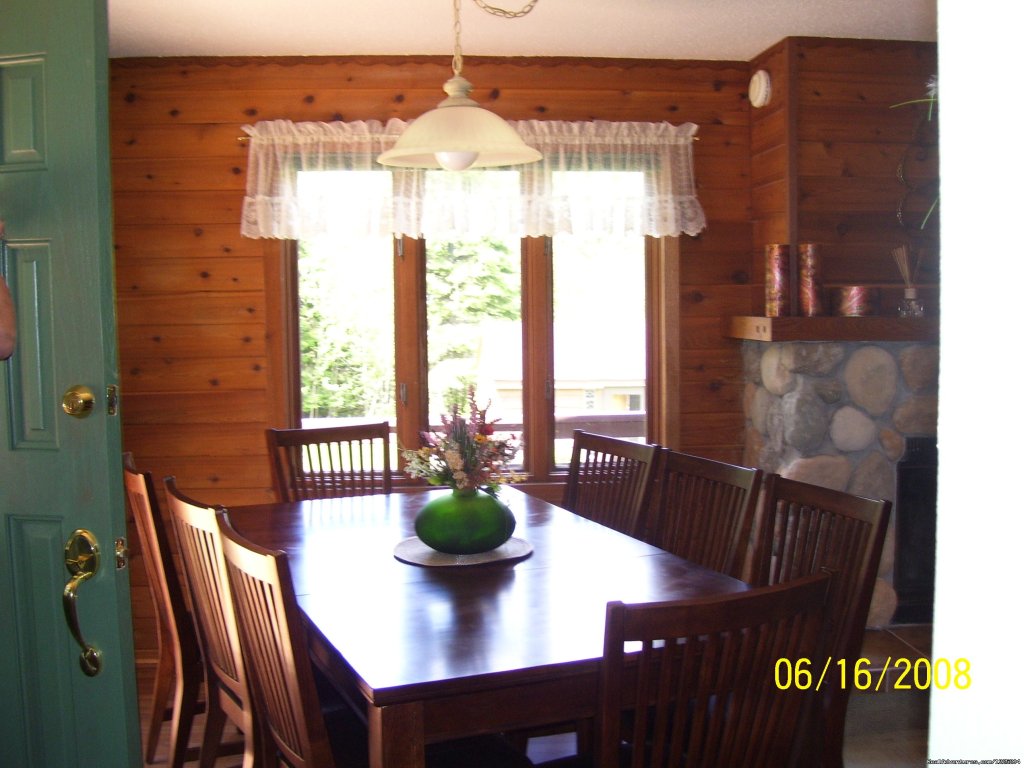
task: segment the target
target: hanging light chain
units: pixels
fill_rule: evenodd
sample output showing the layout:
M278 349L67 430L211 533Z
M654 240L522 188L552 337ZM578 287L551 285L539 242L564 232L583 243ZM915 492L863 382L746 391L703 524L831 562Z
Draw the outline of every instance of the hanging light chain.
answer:
M474 0L477 6L490 14L506 18L518 18L526 15L532 11L538 0L530 0L523 8L518 11L511 11L491 6L481 0Z
M455 76L460 76L462 68L461 33L461 23L460 16L461 4L460 0L453 0L454 23L453 27L454 31L454 50L452 62L452 69Z
M460 17L461 5L461 0L453 0L454 21L453 25L454 33L454 52L452 62L453 73L457 76L461 75L462 65L461 36L461 21ZM483 0L474 0L477 6L488 13L497 16L510 19L523 17L532 11L538 0L531 0L518 11L511 11L489 5Z

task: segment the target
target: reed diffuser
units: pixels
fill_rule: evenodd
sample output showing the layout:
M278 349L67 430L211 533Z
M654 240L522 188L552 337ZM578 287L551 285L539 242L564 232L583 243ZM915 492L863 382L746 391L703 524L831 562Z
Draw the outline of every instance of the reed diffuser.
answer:
M916 282L916 275L920 260L919 256L912 261L909 246L901 245L893 249L892 254L904 282L904 288L903 297L897 305L897 311L900 317L924 317L924 305L918 297Z

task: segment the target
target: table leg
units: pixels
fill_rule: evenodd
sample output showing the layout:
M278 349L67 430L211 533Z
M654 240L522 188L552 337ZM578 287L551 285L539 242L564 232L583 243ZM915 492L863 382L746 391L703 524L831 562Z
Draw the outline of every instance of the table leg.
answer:
M409 703L382 707L368 706L369 748L370 768L425 768L424 720L422 703Z

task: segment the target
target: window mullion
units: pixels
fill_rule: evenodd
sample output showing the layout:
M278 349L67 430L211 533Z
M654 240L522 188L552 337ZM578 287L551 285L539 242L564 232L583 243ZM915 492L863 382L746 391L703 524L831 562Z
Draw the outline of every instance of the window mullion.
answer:
M680 432L678 392L678 383L680 379L679 331L680 237L645 237L647 288L647 428L649 440L668 447L675 447Z
M553 330L553 277L551 239L545 237L522 239L522 311L523 333L523 427L525 436L524 465L532 480L543 481L549 480L554 466L554 353Z
M395 291L395 333L396 434L400 448L418 448L420 443L420 433L428 428L426 274L426 251L425 240L403 237L395 239L394 259Z

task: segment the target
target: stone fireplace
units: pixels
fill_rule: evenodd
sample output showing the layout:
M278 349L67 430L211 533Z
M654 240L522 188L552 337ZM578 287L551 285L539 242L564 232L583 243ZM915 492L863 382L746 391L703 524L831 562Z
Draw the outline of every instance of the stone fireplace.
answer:
M744 407L746 416L745 463L787 477L865 496L890 499L894 505L868 619L868 627L892 624L899 600L894 585L899 507L897 500L897 467L915 438L934 438L937 430L938 344L909 342L742 342L746 381Z

